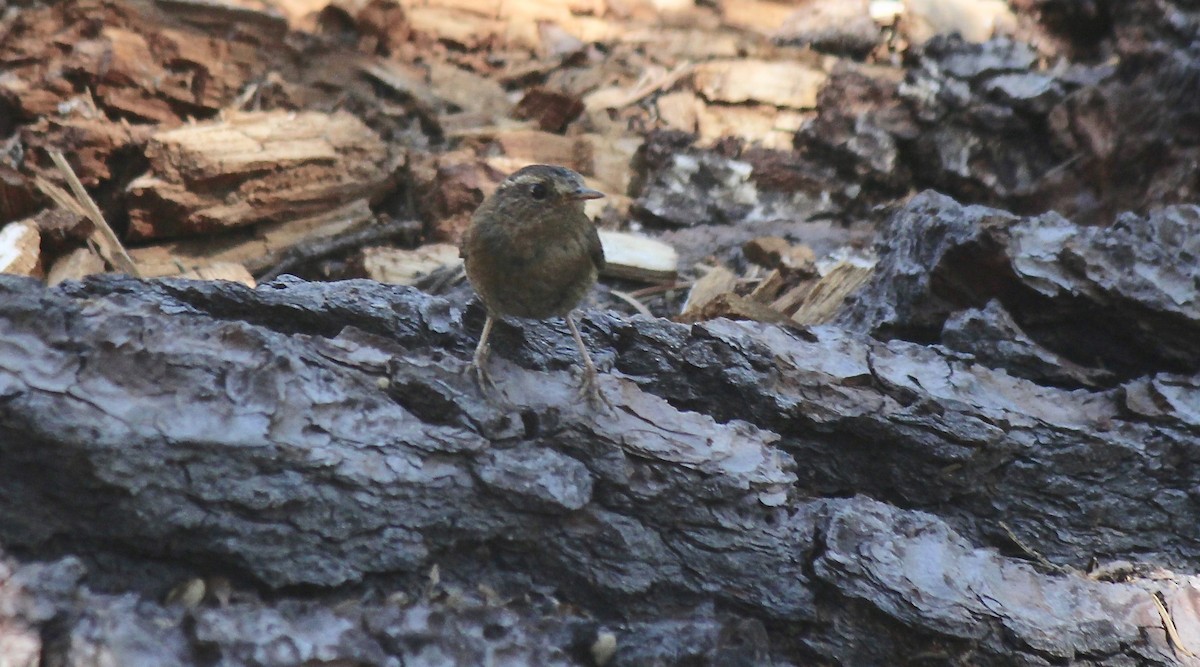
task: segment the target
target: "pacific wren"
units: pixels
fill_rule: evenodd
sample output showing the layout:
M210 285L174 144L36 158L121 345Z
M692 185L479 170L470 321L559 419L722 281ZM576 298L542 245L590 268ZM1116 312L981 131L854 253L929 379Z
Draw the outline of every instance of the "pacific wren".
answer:
M528 165L509 176L476 210L459 249L468 278L486 307L487 316L472 364L482 384L491 384L485 366L490 349L488 341L495 318L505 316L540 319L565 316L584 365L582 390L591 398L598 397L595 368L572 317L572 311L596 281L606 261L596 227L584 212L584 201L605 196L600 192L586 187L580 174L564 167L548 165Z

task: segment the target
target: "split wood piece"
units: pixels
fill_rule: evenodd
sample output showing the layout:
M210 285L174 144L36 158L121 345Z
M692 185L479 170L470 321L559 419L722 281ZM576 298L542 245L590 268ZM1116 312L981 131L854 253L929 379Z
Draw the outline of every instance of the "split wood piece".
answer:
M232 262L240 263L252 274L268 269L278 263L288 250L301 243L334 236L364 227L375 219L365 200L355 200L339 208L308 217L277 223L272 223L234 231L226 235L174 241L140 248L131 249L130 253L146 277L173 276L218 264Z
M40 274L40 236L36 223L26 220L10 223L0 229L0 273L34 276Z
M723 0L719 3L722 19L722 23L727 26L744 30L752 30L764 35L770 35L792 15L798 11L812 11L808 8L798 9L796 4L779 2L770 0ZM845 0L834 0L840 2Z
M791 61L771 61L755 59L708 61L696 66L694 76L696 90L709 102L739 103L754 101L781 107L797 109L812 109L816 107L817 95L827 78L827 74L817 66Z
M186 22L213 30L252 30L256 35L265 36L274 41L281 40L286 34L289 28L287 18L274 9L258 9L216 0L155 0L155 4L160 8Z
M553 164L565 166L587 176L591 173L593 143L581 137L569 137L539 130L502 130L495 133L493 138L505 156L529 163Z
M57 151L50 151L49 155L69 186L80 211L94 224L93 239L110 265L116 270L135 277L140 277L140 271L128 254L114 230L109 226L102 213L61 153Z
M695 281L682 308L680 318L697 317L704 306L717 297L722 294L733 292L737 284L737 276L730 270L722 266L714 266L705 275Z
M146 149L152 171L129 184L130 238L146 239L203 233L263 223L281 223L316 218L347 208L360 208L386 188L392 166L387 145L351 113L314 113L256 112L229 114L225 120L202 123L155 133Z
M505 31L505 23L497 19L443 6L423 6L414 4L405 8L410 25L415 33L427 36L472 50L492 44L502 39Z
M48 285L53 286L68 280L80 280L88 276L104 273L106 269L106 262L90 247L81 247L59 257L51 266L48 272L46 281Z
M576 0L572 2L560 2L556 0L528 0L520 2L503 2L499 0L443 0L437 3L431 3L420 0L403 0L401 4L414 31L470 49L474 49L499 43L510 47L535 50L543 53L551 51L543 37L543 26L550 22L563 32L588 42L597 40L584 39L583 21L597 19L575 15L588 13L597 16L605 12L606 3L596 0Z
M599 233L606 260L603 276L647 283L661 283L674 281L677 274L678 254L672 246L657 240L633 233L602 230Z
M794 245L782 237L764 236L747 241L743 246L743 252L748 260L764 268L808 272L814 271L815 254L808 245L798 244Z
M998 34L1010 32L1016 28L1017 20L1008 3L1002 0L906 0L901 18L901 30L911 43L920 44L939 34L957 33L967 40L981 43Z
M860 57L868 53L879 45L883 38L881 27L872 17L870 0L818 0L801 10L795 11L775 26L763 26L765 33L777 44L806 46L827 52Z
M133 149L141 150L153 132L152 125L136 125L108 120L95 107L89 95L81 95L65 105L76 115L59 119L57 112L20 129L20 139L33 159L26 161L26 169L34 175L57 181L60 170L50 161L41 157L53 150L69 155L73 171L85 187L93 188L119 177L113 168L127 161L116 158L121 151Z
M241 264L229 262L219 262L180 273L178 277L197 280L222 280L240 283L252 288L256 287L256 282L248 270Z
M567 125L578 117L584 110L584 104L578 97L541 87L536 87L529 90L513 110L513 116L522 120L535 120L539 128L548 132L563 132Z
M502 86L493 80L470 71L450 64L436 61L429 64L429 85L435 96L444 102L442 106L450 105L466 111L475 113L492 120L490 124L508 116L512 106Z
M620 109L638 102L644 98L660 90L668 90L679 81L693 72L694 67L691 63L685 62L668 71L660 68L650 70L639 81L628 87L612 86L601 88L592 92L584 98L585 107L589 110L595 111L603 109Z
M380 282L405 285L415 285L421 279L440 269L455 267L462 264L457 245L445 243L426 244L416 249L407 249L380 247L366 248L363 252L363 264L367 277Z
M406 219L385 221L349 229L330 236L307 238L281 252L273 254L270 258L274 262L264 269L256 269L262 281L268 281L285 273L289 273L319 260L387 242L394 241L410 244L419 236L422 226L419 221Z
M56 256L77 248L88 242L95 234L95 225L88 217L72 209L60 208L44 208L29 219L37 225L41 236L42 251L50 256Z
M678 130L692 134L697 134L699 116L705 105L694 92L687 90L682 90L664 94L658 97L655 101L659 122L666 128Z
M763 278L749 295L749 298L764 304L771 304L778 295L787 285L788 281L781 270L777 269L773 269Z
M792 151L794 135L804 126L805 121L814 116L814 112L804 112L778 107L768 104L754 104L732 105L716 103L700 106L697 116L698 140L702 143L714 143L726 137L735 136L747 142L756 143L767 149Z
M120 1L31 7L16 18L15 25L1 40L7 77L0 77L0 95L16 100L21 117L62 119L88 105L92 94L99 105L116 117L159 124L178 124L186 115L203 115L216 111L264 69L262 50L250 41L243 21L241 30L204 32L178 24L150 5L162 3ZM80 178L91 187L86 160L79 160ZM228 3L207 3L207 16L214 16L219 6L228 7ZM259 29L252 39L261 42L266 30ZM69 145L51 144L72 154Z
M693 323L722 318L734 320L748 320L788 327L795 329L803 327L782 313L759 301L749 297L739 295L734 292L725 292L718 295L694 311L678 316L675 321L686 323Z
M415 101L422 112L432 116L435 110L442 106L441 100L433 91L426 79L426 72L419 67L382 58L377 58L359 64L359 70L379 83L396 92Z
M513 158L519 166L535 163L564 165L598 181L596 187L610 197L627 193L633 178L632 162L642 143L641 139L626 135L606 135L591 133L569 137L535 130L510 128L506 129L493 129L487 132L507 157ZM491 165L511 174L508 166L498 162Z
M595 177L604 186L603 190L617 208L623 212L629 209L628 203L621 204L615 197L625 197L630 191L634 176L632 167L636 154L644 142L641 137L620 133L610 134L586 134L581 137L590 144L589 155L591 162L588 174Z
M5 223L27 217L37 210L38 205L35 199L33 184L26 176L4 163L0 163L0 223Z
M753 56L763 52L765 46L762 39L738 30L726 29L668 28L658 25L651 27L632 27L620 22L606 22L602 25L581 24L585 30L591 29L595 33L586 33L580 36L587 42L606 41L617 41L631 46L652 47L654 54L666 62L700 62L714 59Z
M849 258L839 262L830 268L819 280L807 287L800 305L792 316L792 320L801 325L821 324L828 321L836 315L847 297L865 284L873 273L874 263L861 260L857 258Z

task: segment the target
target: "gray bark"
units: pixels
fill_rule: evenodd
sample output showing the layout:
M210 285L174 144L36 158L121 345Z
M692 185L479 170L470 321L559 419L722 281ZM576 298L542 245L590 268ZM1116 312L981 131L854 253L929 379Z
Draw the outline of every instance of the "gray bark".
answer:
M1200 637L1200 592L1192 576L1133 572L1115 581L1085 575L1090 562L1123 560L1194 571L1198 558L1197 378L1184 341L1197 324L1192 301L1166 298L1198 269L1183 260L1197 226L1175 224L1192 209L1176 209L1105 232L961 207L924 195L893 216L879 273L842 326L815 327L808 336L755 323L718 321L692 326L589 312L584 335L604 368L600 386L612 407L593 408L575 398L574 347L562 323L513 322L496 328L495 393L483 394L464 370L483 313L439 298L364 281L320 284L284 279L252 290L236 285L107 277L53 289L11 277L0 284L0 540L16 554L87 554L98 588L114 587L141 563L171 563L189 572L226 574L284 598L186 610L90 591L74 573L59 588L0 586L11 601L0 610L11 623L62 632L71 640L47 645L70 658L103 643L133 665L142 632L187 665L214 654L231 664L265 664L274 636L289 635L300 660L353 655L362 664L384 664L435 647L465 665L477 651L516 651L530 662L584 664L599 623L618 628L618 664L678 664L691 655L750 664L832 661L879 665L898 655L983 664L1178 664L1151 595L1160 594L1181 636ZM1064 388L1014 376L942 346L871 338L853 328L938 331L951 312L998 298L1035 343L1069 356L1053 326L1005 296L1049 284L1069 295L1073 316L1102 315L1134 334L1181 344L1110 357L1125 375L1093 390ZM329 592L414 581L436 565L457 593L388 604L365 594L350 606L328 604ZM558 616L515 595L507 602L481 598L472 587L489 582L506 591L551 591L574 609ZM955 285L964 255L989 250L988 275L967 298ZM1137 235L1139 251L1121 255L1120 233ZM508 629L487 632L489 614L509 615ZM453 621L430 633L425 610Z

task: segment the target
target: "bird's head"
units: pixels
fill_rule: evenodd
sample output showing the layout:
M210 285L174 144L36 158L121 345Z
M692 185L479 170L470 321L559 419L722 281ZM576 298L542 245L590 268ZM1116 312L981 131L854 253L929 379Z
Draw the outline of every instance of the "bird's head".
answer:
M559 166L538 164L527 166L515 172L503 181L496 190L480 207L480 211L493 215L503 216L516 222L543 219L548 216L581 214L585 200L604 197L603 193L587 187L582 176L573 170Z

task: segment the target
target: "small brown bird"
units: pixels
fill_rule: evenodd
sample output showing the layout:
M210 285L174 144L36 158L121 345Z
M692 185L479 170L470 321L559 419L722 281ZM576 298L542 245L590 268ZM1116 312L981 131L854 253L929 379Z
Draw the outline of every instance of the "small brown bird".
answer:
M487 316L472 364L482 384L491 384L484 365L490 351L488 340L495 318L505 316L542 319L564 315L585 365L582 390L591 398L599 397L595 384L596 370L570 313L593 285L606 261L595 225L584 213L584 201L605 196L600 192L587 188L580 174L561 166L529 165L510 175L476 210L460 247L468 278L486 307Z

